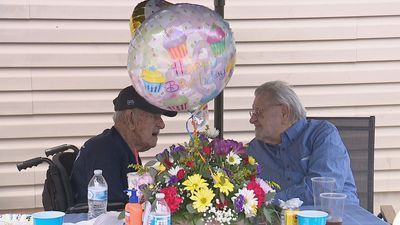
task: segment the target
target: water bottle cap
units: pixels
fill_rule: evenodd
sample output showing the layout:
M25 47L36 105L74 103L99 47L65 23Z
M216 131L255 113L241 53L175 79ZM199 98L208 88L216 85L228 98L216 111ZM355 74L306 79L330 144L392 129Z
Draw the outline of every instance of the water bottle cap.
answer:
M157 199L160 199L165 197L165 194L163 193L157 193L156 196Z
M102 175L102 170L94 170L94 174L97 175Z

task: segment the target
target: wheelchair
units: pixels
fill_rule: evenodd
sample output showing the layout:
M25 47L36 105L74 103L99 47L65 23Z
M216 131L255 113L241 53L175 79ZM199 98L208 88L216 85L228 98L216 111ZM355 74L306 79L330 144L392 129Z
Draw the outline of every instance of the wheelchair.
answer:
M16 164L18 171L39 165L44 162L48 164L49 166L46 172L46 177L42 194L42 202L44 210L49 211L61 211L67 213L88 213L88 207L87 203L75 203L74 198L74 194L71 187L70 178L73 164L78 154L79 150L76 146L68 144L56 146L45 150L46 157L37 157ZM126 203L118 202L109 202L107 205L107 211L120 211L124 209ZM48 158L53 155L52 159Z

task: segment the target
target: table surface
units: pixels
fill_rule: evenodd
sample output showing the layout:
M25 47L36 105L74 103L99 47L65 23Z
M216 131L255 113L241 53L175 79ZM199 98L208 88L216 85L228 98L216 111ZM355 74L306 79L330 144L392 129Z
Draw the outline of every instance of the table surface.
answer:
M387 225L389 224L385 222L377 217L366 210L357 205L346 205L345 207L344 214L343 225ZM87 214L83 213L79 214L66 214L63 222L74 223L87 219ZM303 207L306 208L311 208L309 207Z

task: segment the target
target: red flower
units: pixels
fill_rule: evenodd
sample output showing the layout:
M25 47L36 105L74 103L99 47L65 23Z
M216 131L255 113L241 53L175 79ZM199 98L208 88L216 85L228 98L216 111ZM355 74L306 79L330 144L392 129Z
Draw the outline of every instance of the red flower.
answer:
M209 147L203 147L202 150L205 154L209 156L210 154L211 156L212 149Z
M169 207L172 214L178 210L179 208L180 203L184 202L183 201L183 199L177 195L177 188L175 187L165 187L160 190L160 192L165 194L165 201L167 202L168 206Z
M189 161L185 164L189 167L192 168L194 166L194 162L193 161Z
M249 160L248 156L244 156L242 157L243 159L244 164L249 164L248 158Z
M181 169L180 169L177 174L177 178L180 180L184 178L185 174L185 170Z
M258 206L256 207L260 208L265 201L265 193L261 187L256 181L253 180L247 184L247 189L252 190L254 191L255 195L258 200Z
M228 202L225 198L224 202L219 201L219 202L220 203L216 204L216 208L218 209L222 209L226 206L228 206Z
M168 168L172 167L174 165L167 159L165 159L164 162Z

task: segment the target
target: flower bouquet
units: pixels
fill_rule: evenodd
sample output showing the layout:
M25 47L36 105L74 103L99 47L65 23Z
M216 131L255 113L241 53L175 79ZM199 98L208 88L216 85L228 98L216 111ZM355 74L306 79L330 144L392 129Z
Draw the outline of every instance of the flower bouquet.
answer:
M160 192L165 194L165 199L171 211L173 223L188 224L235 224L239 223L252 224L263 222L269 224L279 224L280 210L277 206L269 204L275 193L274 189L279 187L275 183L256 178L261 169L255 159L247 154L247 149L242 143L232 140L217 139L218 131L207 127L204 132L194 132L189 143L173 145L156 156L156 160L150 161L143 166L134 165L140 175L152 177L153 183L142 184L139 188L144 200L153 201L156 193Z

